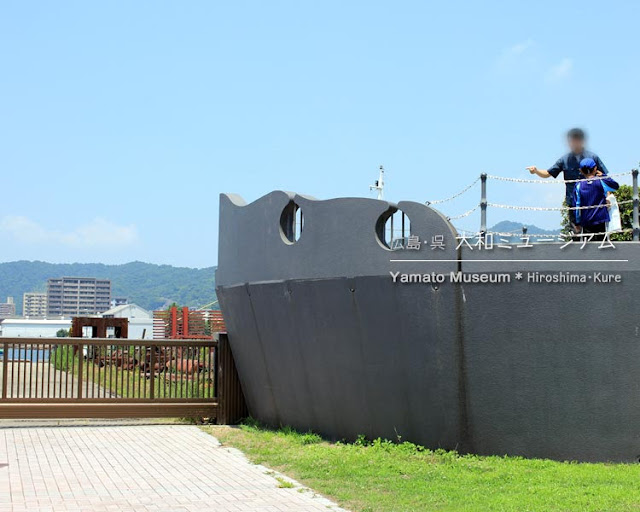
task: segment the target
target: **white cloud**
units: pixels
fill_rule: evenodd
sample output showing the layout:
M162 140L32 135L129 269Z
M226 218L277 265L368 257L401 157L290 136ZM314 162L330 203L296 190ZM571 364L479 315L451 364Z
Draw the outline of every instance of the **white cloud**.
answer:
M550 68L547 74L547 81L552 82L557 82L565 79L569 77L572 71L573 67L573 63L572 59L568 58L563 58L559 63L555 65Z
M51 230L24 216L5 216L0 221L0 234L7 236L20 243L37 245L47 244L87 249L92 248L108 248L128 246L138 241L138 235L135 225L119 226L99 217L70 231Z
M531 39L527 39L527 40L517 43L503 50L496 63L498 68L504 71L509 70L518 65L528 55L526 55L535 44L535 42Z
M526 41L518 43L514 45L509 48L507 48L503 54L503 56L516 56L522 54L529 49L534 45L534 41L531 39L526 40Z
M563 81L570 77L573 70L573 60L566 56L552 65L553 60L548 56L544 54L533 39L528 39L506 47L497 58L494 64L494 72L503 77L520 78L524 76L541 76L547 84L551 84Z

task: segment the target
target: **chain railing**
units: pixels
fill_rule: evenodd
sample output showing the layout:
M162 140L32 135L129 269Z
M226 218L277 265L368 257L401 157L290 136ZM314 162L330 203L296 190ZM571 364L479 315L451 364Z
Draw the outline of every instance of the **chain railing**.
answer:
M480 177L474 181L466 187L454 195L444 199L435 200L431 201L426 201L426 204L429 205L439 204L451 201L462 195L468 191L476 185L480 179Z
M487 175L487 178L493 180L519 183L556 185L560 184L575 183L597 180L608 178L618 177L631 175L633 171L629 171L627 172L603 175L590 178L583 178L571 180L562 180L552 179L554 180L529 179L506 177L494 175Z
M538 180L504 177L484 173L462 190L450 197L444 199L428 201L424 204L429 206L447 202L459 197L474 187L480 180L481 186L481 195L480 202L472 208L458 215L446 217L449 221L461 219L467 217L480 209L480 227L479 234L487 233L487 211L489 207L496 208L529 211L577 211L595 209L609 206L605 204L589 206L574 206L546 207L492 203L487 200L487 180L492 180L516 183L535 184L574 184L587 181L599 180L608 177L632 176L632 184L633 194L631 200L618 201L618 205L633 204L632 231L633 241L640 241L640 216L639 212L640 204L638 189L638 168L627 172L594 177L569 180Z

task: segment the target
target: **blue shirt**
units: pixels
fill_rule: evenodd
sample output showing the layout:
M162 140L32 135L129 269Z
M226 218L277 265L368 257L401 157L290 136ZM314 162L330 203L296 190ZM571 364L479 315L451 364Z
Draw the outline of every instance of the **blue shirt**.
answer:
M549 174L555 178L562 172L564 180L574 180L583 178L580 169L580 161L584 158L591 158L595 161L598 168L603 174L608 174L608 171L601 159L594 153L585 150L582 154L578 155L572 153L568 153L556 161L554 165L548 169ZM569 206L574 206L574 197L575 183L566 183L566 201Z
M608 192L617 190L620 186L613 178L607 177L603 177L581 182L575 187L575 206L581 207L599 205L602 207L576 211L576 220L578 225L585 226L592 226L604 223L610 220L608 209L606 206L606 197Z

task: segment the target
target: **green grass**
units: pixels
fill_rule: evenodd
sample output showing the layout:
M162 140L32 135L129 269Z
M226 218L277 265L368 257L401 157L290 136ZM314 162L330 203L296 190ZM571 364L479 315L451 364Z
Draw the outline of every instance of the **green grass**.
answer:
M394 443L379 440L369 443L361 439L354 444L330 443L311 433L302 434L289 429L273 431L251 423L239 428L201 427L224 443L242 450L253 462L267 466L286 474L351 510L365 512L472 511L640 511L640 464L590 464L510 457L460 455L455 452L433 451L408 443Z
M276 477L276 479L279 483L278 487L281 488L294 488L294 484L288 481L281 477Z

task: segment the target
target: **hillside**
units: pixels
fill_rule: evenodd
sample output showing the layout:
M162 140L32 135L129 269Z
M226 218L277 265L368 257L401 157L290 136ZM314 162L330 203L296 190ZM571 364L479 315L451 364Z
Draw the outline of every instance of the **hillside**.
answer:
M38 261L18 261L14 262L0 263L0 302L4 302L7 296L13 296L16 302L18 314L22 312L22 296L24 292L37 291L46 291L46 280L52 277L81 276L112 279L112 296L128 297L130 301L146 309L153 310L172 302L195 307L204 305L216 300L214 275L215 267L196 269L136 262L119 265L89 264L54 264Z
M489 229L490 232L515 233L520 234L522 231L522 227L526 225L520 222L506 221L501 221ZM546 230L533 225L527 225L527 234L555 235L560 234L560 229L552 230Z

